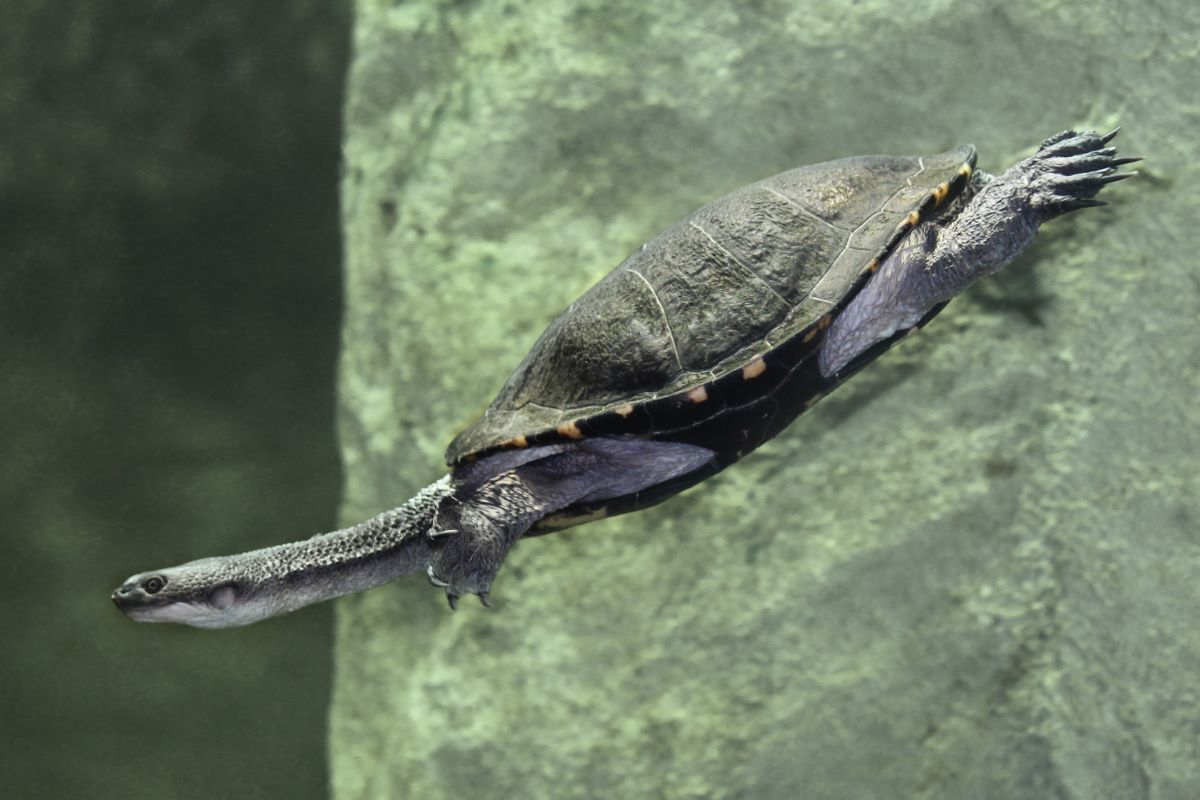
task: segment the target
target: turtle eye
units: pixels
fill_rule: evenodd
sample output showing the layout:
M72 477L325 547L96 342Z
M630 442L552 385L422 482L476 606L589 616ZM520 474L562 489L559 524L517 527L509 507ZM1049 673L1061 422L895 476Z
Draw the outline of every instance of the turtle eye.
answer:
M142 588L149 594L156 594L162 590L166 584L166 580L159 576L154 576L145 580Z

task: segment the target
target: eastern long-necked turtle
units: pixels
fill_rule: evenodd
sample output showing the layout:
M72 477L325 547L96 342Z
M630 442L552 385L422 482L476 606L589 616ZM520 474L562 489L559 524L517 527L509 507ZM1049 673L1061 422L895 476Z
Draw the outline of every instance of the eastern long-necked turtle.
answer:
M971 145L925 157L855 157L795 169L749 185L710 203L647 242L551 323L478 422L453 439L446 456L452 472L398 508L350 528L290 544L134 575L113 594L116 604L134 619L222 627L247 623L422 570L455 601L466 592L486 597L506 553L520 537L654 504L724 469L763 443L899 339L927 322L971 282L1002 267L1030 243L1039 225L1068 211L1103 204L1093 198L1106 184L1129 176L1106 135L1065 131L1046 140L1034 155L994 178L977 170Z

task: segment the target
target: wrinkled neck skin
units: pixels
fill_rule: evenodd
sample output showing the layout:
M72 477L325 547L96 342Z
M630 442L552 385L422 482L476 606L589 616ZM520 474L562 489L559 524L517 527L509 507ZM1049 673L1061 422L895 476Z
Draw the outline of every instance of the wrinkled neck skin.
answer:
M113 595L114 602L128 617L140 622L172 622L207 628L239 627L345 594L361 591L427 568L435 553L430 533L439 500L451 493L449 475L425 488L407 503L357 525L297 542L232 555L198 560L175 567L132 575Z

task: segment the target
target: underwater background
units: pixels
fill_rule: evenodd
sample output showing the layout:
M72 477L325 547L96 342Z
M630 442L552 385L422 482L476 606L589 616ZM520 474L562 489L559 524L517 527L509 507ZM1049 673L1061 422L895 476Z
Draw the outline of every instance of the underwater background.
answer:
M333 527L340 490L333 389L342 290L336 192L350 7L316 0L286 3L20 0L0 3L0 594L0 796L7 798L320 798L328 795L324 739L330 674L331 610L326 605L266 626L204 637L189 629L131 624L107 598L129 572L308 535Z
M1198 168L1200 9L1193 2L587 2L583 0L255 4L2 2L0 296L4 441L0 717L0 792L14 797L172 797L1181 798L1200 796L1200 390ZM732 470L657 508L521 544L499 575L490 612L468 602L457 614L419 577L238 631L133 626L107 602L112 587L135 570L307 536L378 512L440 476L445 443L480 412L550 319L644 240L712 197L792 166L860 153L926 154L974 141L981 168L997 173L1062 128L1119 126L1121 154L1146 156L1139 177L1104 191L1110 205L1049 223L1030 250Z

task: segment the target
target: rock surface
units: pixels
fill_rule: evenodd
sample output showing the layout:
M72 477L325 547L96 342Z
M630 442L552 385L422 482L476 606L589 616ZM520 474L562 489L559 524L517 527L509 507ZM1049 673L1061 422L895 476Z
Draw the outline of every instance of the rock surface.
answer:
M446 611L441 596L417 579L343 601L339 608L331 752L335 797L990 798L1193 798L1200 795L1200 406L1200 349L1197 344L1200 183L1194 155L1196 48L1200 11L1187 1L1140 9L1110 0L1080 12L1053 0L1006 5L887 3L750 3L701 9L687 2L360 3L348 106L344 205L348 274L341 422L348 476L347 521L395 504L440 474L444 444L479 412L551 317L647 237L715 195L791 166L860 152L927 153L974 140L984 169L1000 170L1064 126L1123 127L1123 152L1148 156L1143 177L1107 190L1112 205L1053 223L1030 252L734 469L660 508L521 544L498 579L493 610Z

